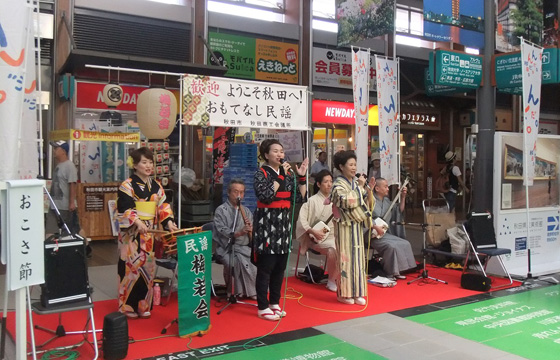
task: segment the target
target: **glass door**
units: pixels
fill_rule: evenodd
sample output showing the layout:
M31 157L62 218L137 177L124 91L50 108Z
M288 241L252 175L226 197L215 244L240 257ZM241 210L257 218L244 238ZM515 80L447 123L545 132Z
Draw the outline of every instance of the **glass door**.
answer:
M426 198L425 191L425 141L424 143L425 137L423 133L418 134L409 132L403 132L401 135L402 139L400 144L401 146L401 180L404 181L404 177L408 175L411 179L409 186L409 203L415 207L420 207L422 200Z

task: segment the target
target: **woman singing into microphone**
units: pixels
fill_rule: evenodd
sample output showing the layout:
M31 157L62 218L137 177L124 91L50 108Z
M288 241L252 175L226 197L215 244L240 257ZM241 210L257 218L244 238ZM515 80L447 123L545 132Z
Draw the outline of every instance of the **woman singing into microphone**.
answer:
M287 314L279 305L282 283L290 249L291 223L291 208L294 195L297 202L303 202L306 195L306 180L305 176L308 164L307 158L302 162L301 166L296 168L295 175L290 165L284 161L284 148L277 139L266 139L261 144L259 149L260 155L265 163L255 174L254 181L254 187L257 198L257 208L254 215L253 238L253 251L257 268L256 288L259 318L276 321ZM297 176L297 186L294 186L294 176ZM269 290L270 295L266 296Z

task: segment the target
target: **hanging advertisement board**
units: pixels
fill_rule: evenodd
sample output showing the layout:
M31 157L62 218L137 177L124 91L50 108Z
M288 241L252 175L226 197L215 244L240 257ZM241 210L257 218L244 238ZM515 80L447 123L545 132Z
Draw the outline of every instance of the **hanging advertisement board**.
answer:
M225 65L228 69L225 76L229 77L253 80L274 81L286 83L297 84L299 80L298 65L299 48L297 44L267 40L243 36L213 32L209 32L209 40L210 46L221 63ZM209 63L212 63L211 58L211 54L209 54Z
M351 52L313 47L313 85L329 87L352 89L352 69ZM369 65L369 91L376 91L376 72L374 62L374 58L370 56Z

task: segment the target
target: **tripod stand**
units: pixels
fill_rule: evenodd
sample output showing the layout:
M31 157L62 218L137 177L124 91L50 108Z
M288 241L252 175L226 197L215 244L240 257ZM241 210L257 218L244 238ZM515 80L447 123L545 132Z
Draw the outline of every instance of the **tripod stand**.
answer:
M229 263L230 281L228 301L217 313L219 315L232 304L242 304L246 305L257 306L256 304L249 303L238 300L236 296L235 289L234 257L235 233L239 216L239 212L242 211L241 206L241 199L239 196L237 199L237 206L235 206L235 214L227 248L229 255Z
M432 277L428 275L428 271L426 268L426 232L428 226L440 226L440 224L415 223L405 223L409 225L421 226L423 233L423 246L422 250L423 258L423 269L421 274L417 278L410 281L406 284L408 285L419 280L425 280L427 279L446 284L448 284L446 281Z

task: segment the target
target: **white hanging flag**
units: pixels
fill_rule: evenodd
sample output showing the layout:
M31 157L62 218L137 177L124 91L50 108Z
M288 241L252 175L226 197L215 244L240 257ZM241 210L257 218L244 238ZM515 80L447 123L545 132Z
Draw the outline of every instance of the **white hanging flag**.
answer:
M0 134L0 152L9 156L0 157L0 179L6 180L11 179L34 178L38 175L37 118L37 110L35 70L35 55L33 25L33 8L25 1L1 1L0 6L0 126L2 130Z
M524 149L523 153L524 159L524 185L532 187L535 173L536 149L538 131L540 106L542 75L542 48L527 42L522 39L521 46L522 72L523 102L523 137Z
M368 84L369 76L369 63L370 55L369 50L358 50L356 53L352 48L352 72L353 92L355 111L355 144L354 148L357 158L357 173L367 174L368 168L368 122L369 100L369 88Z
M397 157L399 142L399 105L400 101L399 94L399 84L398 80L399 60L391 60L376 55L377 91L378 106L379 126L379 148L381 167L381 174L388 182L388 184L395 184L399 183L398 161Z

